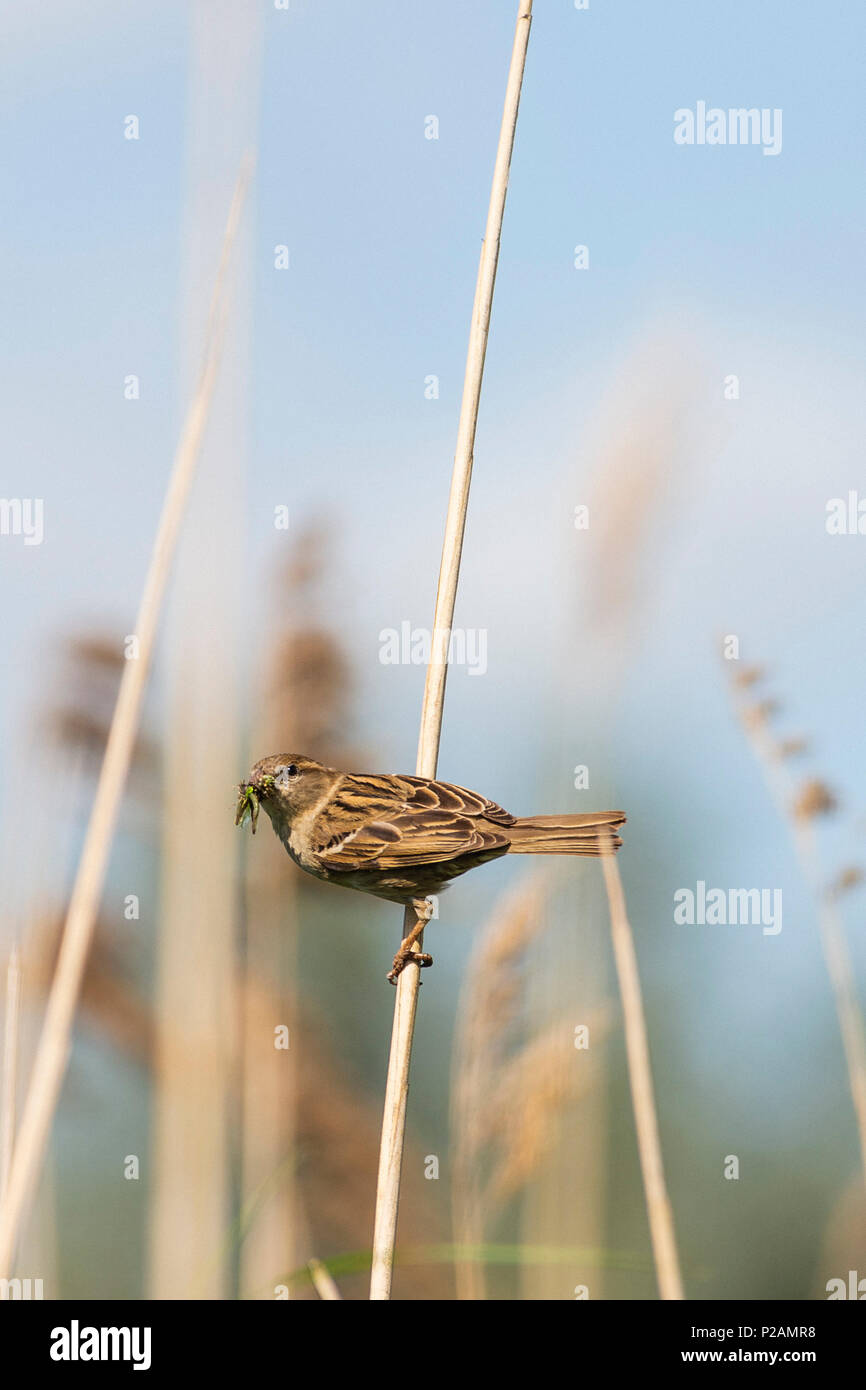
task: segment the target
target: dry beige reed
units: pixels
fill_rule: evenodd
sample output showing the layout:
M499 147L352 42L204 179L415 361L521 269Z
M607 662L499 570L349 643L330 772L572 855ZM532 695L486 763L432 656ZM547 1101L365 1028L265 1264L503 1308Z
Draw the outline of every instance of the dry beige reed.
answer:
M436 776L447 670L448 635L452 626L472 471L475 437L506 196L532 13L532 0L520 0L487 218L474 299L461 408L433 623L437 637L426 673L416 767L418 776ZM378 1301L390 1299L394 1260L411 1052L421 968L411 963L398 978L386 1086L375 1210L370 1298ZM414 913L408 908L404 917L404 940L415 928ZM416 938L416 950L422 949L422 932Z
M595 1070L575 1069L573 1029L569 1020L556 1019L534 1035L527 1036L528 998L536 954L532 950L547 927L549 872L537 871L497 904L476 945L466 971L458 1010L452 1071L451 1129L453 1152L452 1205L458 1299L478 1301L486 1297L485 1270L479 1261L459 1253L483 1246L492 1226L512 1199L541 1174L554 1147L562 1113L577 1101L596 1077ZM611 1026L612 1008L604 1003L591 1011L587 1021L594 1040L601 1041Z

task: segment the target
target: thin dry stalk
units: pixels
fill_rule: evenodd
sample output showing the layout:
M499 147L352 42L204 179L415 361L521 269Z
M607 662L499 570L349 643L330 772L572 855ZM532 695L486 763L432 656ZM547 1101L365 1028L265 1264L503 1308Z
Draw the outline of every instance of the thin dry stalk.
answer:
M168 578L209 412L225 331L228 268L251 172L251 159L245 158L232 199L210 309L202 368L177 449L135 626L139 658L125 663L88 827L65 922L62 943L0 1213L0 1278L9 1276L25 1207L42 1163L70 1049L72 1028L122 795L134 749L143 700Z
M610 913L612 940L623 1012L630 1086L658 1286L662 1300L681 1300L684 1296L671 1207L666 1189L638 967L620 873L614 855L604 855L602 863Z
M797 837L802 861L807 871L817 901L819 931L826 965L834 995L857 1125L863 1178L866 1184L866 1038L863 1019L857 995L852 964L840 915L833 896L821 886L820 870L812 825L807 822L800 827Z
M433 624L434 638L425 683L416 766L418 776L436 777L447 671L447 656L457 588L473 462L474 444L507 188L531 21L532 0L520 0L485 232L475 292L460 417ZM411 963L398 978L385 1099L376 1202L370 1295L371 1300L390 1299L395 1246L410 1061L420 976L420 967ZM414 911L408 907L404 917L404 939L416 925Z
M2 1094L0 1098L0 1198L5 1193L8 1182L15 1132L19 1026L21 983L21 973L18 947L14 944L7 964L3 1059L2 1064Z
M320 1298L325 1301L343 1301L337 1285L327 1268L319 1259L313 1258L308 1261L308 1269L314 1286Z

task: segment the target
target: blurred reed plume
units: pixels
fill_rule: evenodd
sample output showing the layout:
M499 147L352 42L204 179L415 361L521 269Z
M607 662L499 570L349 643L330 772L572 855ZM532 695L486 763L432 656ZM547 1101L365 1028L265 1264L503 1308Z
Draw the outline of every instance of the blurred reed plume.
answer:
M864 875L860 865L845 865L828 877L820 857L815 831L817 821L838 814L839 799L823 778L813 775L797 780L790 770L791 762L805 752L808 743L800 736L783 738L774 731L773 722L781 707L777 700L752 693L765 680L764 668L752 667L741 673L733 672L731 685L735 709L779 813L789 827L804 878L815 901L820 939L836 1007L857 1126L863 1182L866 1187L866 1033L850 955L839 907L840 899L859 885Z
M276 1273L301 1264L304 1220L298 1204L296 1164L285 1161L294 1153L298 1082L295 1037L298 1006L298 899L304 877L288 856L271 851L245 856L245 987L242 1036L241 1207L266 1185L267 1197L255 1203L241 1250L241 1294L250 1298L271 1287ZM350 722L351 684L348 663L337 640L321 620L328 555L328 527L319 523L306 526L294 541L274 585L264 630L267 636L257 720L250 739L258 757L262 751L303 750L330 762L340 756ZM283 1051L274 1047L274 1029L287 1027L291 1046ZM275 1172L282 1174L279 1182L270 1181ZM270 990L259 986L269 980Z
M482 1124L478 1126L479 1137L493 1146L494 1161L483 1197L484 1203L492 1210L500 1209L542 1171L546 1160L553 1148L556 1124L565 1106L582 1095L589 1081L585 1075L576 1076L573 1065L574 1040L570 1020L562 1019L550 1024L544 1032L530 1039L511 1059L493 1084L485 1106L486 1135ZM613 1022L613 1007L606 1003L589 1016L586 1026L595 1043L605 1037Z
M111 1050L124 1055L139 1065L151 1066L153 1047L153 1021L152 1012L128 952L112 927L103 917L96 922L93 942L82 985L80 1014L77 1023L78 1029L98 1034ZM41 949L33 953L29 984L35 995L47 995L55 965L63 919L60 912L44 917L32 940L40 942Z
M553 1149L562 1112L574 1103L596 1079L595 1072L575 1067L573 1026L563 1018L530 1035L529 962L531 949L548 924L549 888L546 880L537 872L497 904L478 940L464 978L457 1018L452 1066L451 1119L453 1157L452 1201L458 1299L479 1300L487 1296L484 1266L470 1253L484 1245L489 1232L530 1181L541 1174ZM592 1012L588 1022L594 1041L603 1037L611 1026L611 1006L604 1004Z
M658 515L663 503L671 504L673 471L684 452L690 408L695 397L695 344L660 331L641 347L618 377L597 418L588 450L597 471L589 508L592 520L577 572L577 609L583 629L576 647L585 661L585 644L592 646L592 708L585 711L585 740L589 742L594 724L597 742L615 748L611 727L616 713L625 662L631 653L636 622L652 595L656 572L651 567L651 544L659 536ZM680 1299L683 1295L671 1207L665 1182L640 981L619 864L602 859L614 958L625 1025L627 1063L646 1204L659 1290L663 1298ZM570 709L583 684L583 671L577 672L563 696Z
M673 500L672 482L687 446L689 417L696 393L695 344L665 330L658 330L630 356L601 402L583 450L594 470L589 501L590 525L581 538L576 590L585 623L590 628L594 655L594 691L600 683L614 695L619 685L629 646L624 639L650 601L656 574L651 568L652 547L659 537L659 512ZM587 486L587 480L580 478L581 490Z
M85 770L91 774L98 771L105 749L113 710L124 665L124 659L115 634L93 632L88 634L73 635L66 645L63 669L59 676L58 686L63 692L63 702L49 709L41 721L42 728L52 743L77 755ZM138 728L131 757L129 789L148 797L155 795L158 752L157 744L145 729Z
M301 751L338 767L351 763L355 753L346 735L352 724L353 677L341 642L327 623L329 573L335 541L333 524L318 518L304 527L293 541L288 556L277 573L266 626L267 645L259 702L261 727L252 734L257 746L275 751ZM299 875L299 881L307 880L284 854L287 872Z

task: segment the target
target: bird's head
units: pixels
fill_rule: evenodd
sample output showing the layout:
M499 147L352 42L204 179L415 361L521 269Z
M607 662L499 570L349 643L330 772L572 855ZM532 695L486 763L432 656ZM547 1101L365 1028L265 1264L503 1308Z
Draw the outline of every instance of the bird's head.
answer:
M299 815L319 802L340 774L308 757L297 754L280 754L267 757L259 761L240 785L235 824L242 825L248 814L254 834L261 804L274 825L289 824Z

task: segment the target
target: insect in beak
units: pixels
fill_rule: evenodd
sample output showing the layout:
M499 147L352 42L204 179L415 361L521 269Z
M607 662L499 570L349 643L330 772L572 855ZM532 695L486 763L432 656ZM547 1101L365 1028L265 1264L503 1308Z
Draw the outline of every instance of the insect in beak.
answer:
M242 785L236 811L235 826L243 826L248 815L250 820L252 833L255 834L259 812L259 798L256 788L250 784Z
M251 783L239 785L240 794L236 810L235 826L243 826L248 815L250 820L252 833L256 832L260 803L261 798L267 795L274 782L274 777L268 774L262 777L258 787Z

